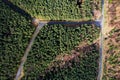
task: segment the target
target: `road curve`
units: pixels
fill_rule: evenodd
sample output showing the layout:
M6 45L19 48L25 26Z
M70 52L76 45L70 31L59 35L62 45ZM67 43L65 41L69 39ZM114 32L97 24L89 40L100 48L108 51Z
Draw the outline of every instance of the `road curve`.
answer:
M24 73L23 70L24 65L27 59L28 54L30 50L32 47L34 41L40 30L45 24L43 23L39 23L38 27L36 29L33 34L31 39L26 49L23 57L22 58L21 63L17 72L16 76L14 80L21 80L21 78L22 78Z

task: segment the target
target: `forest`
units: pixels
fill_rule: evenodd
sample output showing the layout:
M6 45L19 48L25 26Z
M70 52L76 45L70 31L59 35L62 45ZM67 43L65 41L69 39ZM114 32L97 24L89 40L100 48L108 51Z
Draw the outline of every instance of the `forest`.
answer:
M73 25L65 25L58 24L54 25L47 25L43 27L35 40L34 45L33 45L29 55L28 58L27 62L25 64L24 70L25 76L24 74L23 80L37 80L35 79L41 80L39 79L47 80L51 79L52 80L79 80L96 80L96 79L98 72L98 62L99 52L98 45L92 44L94 40L98 38L99 36L100 31L99 27L98 27L93 24ZM35 27L31 25L31 20L14 11L8 6L6 5L0 0L0 28L1 26L0 33L0 79L3 80L9 80L14 79L15 76L17 72L17 70L21 61L20 61L22 57L24 54L25 49L35 29ZM64 67L60 68L59 64L57 67L54 64L54 62L57 62L55 58L59 55L66 55L64 54L72 55L71 51L76 49L76 46L82 45L82 41L83 42L87 43L87 49L85 46L84 51L80 50L78 51L80 55L80 56L75 57L75 60L69 60L67 63L66 61ZM47 70L51 64L52 63L53 63L53 65L51 69L46 72L46 68ZM39 2L36 1L35 3L37 6ZM30 14L36 15L37 14L34 12ZM45 1L41 0L41 4L45 2ZM70 66L66 66L66 64L71 64ZM30 6L31 5L26 5L26 8ZM14 0L16 4L18 0ZM33 5L33 9L37 9ZM29 1L28 2L29 4L33 2ZM26 4L25 1L20 1ZM55 67L55 70L50 70ZM43 13L41 12L36 13L38 14ZM61 18L54 18L56 19L60 19ZM70 3L68 2L70 1L66 0L67 2ZM52 16L51 19L54 19ZM30 7L28 10L31 9ZM18 4L22 4L20 3L18 3ZM62 5L62 0L61 3ZM76 60L77 57L77 62Z
M38 0L40 1L36 0L28 0L30 1L26 0L28 1L24 0L9 0L13 3L18 6L22 9L23 9L27 12L33 17L39 18L41 20L73 20L71 21L75 20L78 21L87 20L91 20L92 18L92 11L94 7L97 7L95 6L94 6L93 1L95 0L83 0L83 1L81 0L81 2L82 3L78 4L77 0ZM91 5L92 3L93 5Z

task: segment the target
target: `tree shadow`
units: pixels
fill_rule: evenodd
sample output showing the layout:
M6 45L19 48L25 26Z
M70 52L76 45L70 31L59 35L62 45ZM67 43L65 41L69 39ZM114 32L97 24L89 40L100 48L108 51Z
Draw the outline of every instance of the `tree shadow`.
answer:
M98 26L101 24L95 21L90 20L86 21L78 21L80 22L76 21L72 21L60 20L62 21L58 20L52 20L47 23L46 24L50 25L57 24L68 25L66 26L72 25L76 25L89 24L94 24ZM32 18L32 16L28 13L19 7L15 5L11 2L8 0L2 0L2 2L3 2L11 8L16 12L20 13L20 14L26 18L31 20ZM76 2L81 4L81 2L79 2L79 0ZM42 23L42 22L41 21L41 23Z
M15 10L14 11L19 13L23 16L25 16L25 18L30 19L32 19L31 15L19 7L15 5L11 2L8 0L2 0L2 2L3 2L11 8L13 9L11 10Z
M77 6L78 4L79 8L82 8L81 4L82 6L82 0L77 0Z
M93 24L97 26L98 27L100 27L100 22L98 21L89 20L87 21L67 21L63 20L65 21L50 21L46 24L51 25L59 24L64 25L70 27L74 27L78 25L85 25L83 24L92 25ZM41 23L42 23L42 22L41 21Z

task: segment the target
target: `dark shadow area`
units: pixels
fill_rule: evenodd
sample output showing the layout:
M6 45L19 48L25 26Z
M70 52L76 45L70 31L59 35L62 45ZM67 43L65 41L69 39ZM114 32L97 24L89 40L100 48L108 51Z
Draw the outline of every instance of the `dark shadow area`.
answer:
M85 21L64 21L66 20L61 21L59 20L55 21L51 20L52 21L40 21L39 25L40 27L43 23L45 25L46 24L50 26L50 25L54 25L59 24L64 25L70 27L76 27L78 25L85 25L83 24L91 25L95 25L95 26L100 28L101 26L101 20L99 21L91 21L93 20Z
M100 24L102 24L98 21L94 21L90 20L88 21L79 21L81 22L77 21L49 21L48 23L44 21L41 21L41 23L45 23L49 25L59 24L66 25L76 25L89 24L87 25L93 24L99 27L100 27Z
M47 23L49 24L48 25L58 24L67 25L71 25L76 24L74 25L87 24L94 24L96 22L92 21L79 21L81 22L73 21L51 21Z
M2 2L3 2L11 8L16 12L20 13L21 15L26 17L28 19L32 19L31 15L19 7L15 5L11 2L8 0L2 0Z
M77 4L79 7L80 8L81 8L82 2L84 0L77 0Z

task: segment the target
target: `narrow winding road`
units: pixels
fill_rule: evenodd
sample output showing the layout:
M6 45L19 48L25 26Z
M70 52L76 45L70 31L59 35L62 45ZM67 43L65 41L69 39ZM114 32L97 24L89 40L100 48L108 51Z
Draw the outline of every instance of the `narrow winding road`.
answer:
M22 58L21 63L19 67L18 71L14 80L21 80L21 79L24 75L23 68L25 63L27 59L27 57L29 53L29 52L31 49L35 39L38 34L40 30L45 24L43 23L39 23L38 27L36 29L33 34L31 39L26 49L23 57Z

